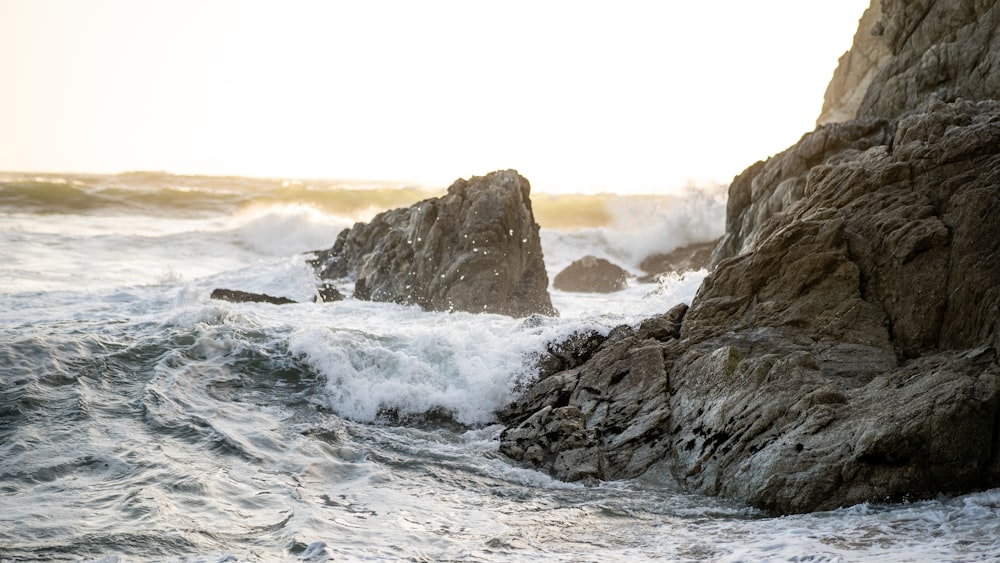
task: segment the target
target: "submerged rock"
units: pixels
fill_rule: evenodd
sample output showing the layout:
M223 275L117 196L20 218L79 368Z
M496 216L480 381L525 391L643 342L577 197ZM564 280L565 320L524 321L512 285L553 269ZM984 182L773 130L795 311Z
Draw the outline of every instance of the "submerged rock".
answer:
M286 304L299 303L289 298L272 296L264 293L256 293L229 289L217 288L212 291L209 298L233 302L250 302L267 303L279 305ZM329 284L324 284L319 287L313 301L319 303L338 301L343 299L343 295L333 286Z
M649 322L625 339L605 342L584 362L544 377L500 414L508 426L501 436L501 451L512 458L538 466L563 479L583 481L641 476L670 483L684 490L735 498L780 514L821 510L865 502L923 498L1000 486L1000 140L1000 101L938 101L943 90L897 87L902 93L931 92L924 100L886 103L886 75L879 69L857 120L821 126L787 151L749 168L730 185L726 235L713 253L714 267L675 330L667 319ZM945 19L958 26L936 47L927 47L920 17L960 3L942 1L917 3L885 2L882 21L895 61L912 61L913 53L946 52L973 30L997 29L997 5L981 2ZM974 94L989 72L953 87ZM975 60L957 65L955 77L978 65ZM913 103L918 107L897 115L886 109ZM910 40L897 41L903 28L909 29ZM897 69L890 76L913 76Z
M556 315L547 290L548 283L539 236L539 228L532 213L529 182L512 169L454 182L444 197L425 200L410 207L380 213L368 223L359 223L341 233L332 249L318 253L315 264L322 279L335 279L353 276L355 283L354 296L360 299L420 305L425 310L499 313L519 317L533 314Z
M317 289L317 293L314 299L315 302L319 303L323 303L339 301L344 299L343 294L334 286L328 283L324 283Z
M217 288L212 291L209 298L233 302L248 302L267 303L279 305L297 303L293 300L285 297L277 297L262 293L256 293L229 289Z
M553 280L553 288L564 291L575 292L608 293L624 290L628 287L627 280L628 272L616 265L605 259L592 256L587 256L575 261L558 273Z

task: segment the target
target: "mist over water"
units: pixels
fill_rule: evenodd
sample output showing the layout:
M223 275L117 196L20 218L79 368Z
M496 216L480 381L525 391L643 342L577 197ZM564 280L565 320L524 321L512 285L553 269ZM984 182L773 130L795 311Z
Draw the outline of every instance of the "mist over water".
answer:
M424 312L415 307L358 301L312 304L318 282L302 253L332 245L340 230L383 209L438 195L403 186L321 186L239 178L211 179L136 174L108 177L1 179L0 201L0 560L240 560L699 561L985 561L1000 555L1000 493L993 491L917 503L858 507L778 519L727 501L679 493L645 479L588 486L558 482L537 471L512 464L497 453L498 427L492 414L535 377L534 363L547 344L580 330L608 331L621 324L631 325L693 297L706 272L694 272L606 295L551 292L560 317L517 319L494 315ZM716 238L722 233L726 197L723 188L710 187L667 197L533 196L550 280L562 267L587 254L609 258L635 274L646 255ZM302 303L282 306L214 301L207 296L216 286L286 296Z

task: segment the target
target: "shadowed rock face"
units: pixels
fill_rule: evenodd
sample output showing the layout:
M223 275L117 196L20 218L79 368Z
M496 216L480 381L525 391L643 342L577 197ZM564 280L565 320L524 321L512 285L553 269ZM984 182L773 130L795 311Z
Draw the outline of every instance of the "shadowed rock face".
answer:
M332 249L319 253L315 262L322 278L332 279L355 276L355 297L368 300L413 304L435 311L453 310L523 316L532 314L555 315L547 288L548 284L538 231L531 208L529 183L513 169L455 182L443 197L425 200L409 208L392 210L378 215L367 224L359 223L341 233Z
M884 1L879 23L890 58L872 57L878 67L853 120L821 126L785 152L750 167L730 185L726 233L713 254L714 267L675 330L644 330L588 349L589 359L546 376L501 414L508 427L501 436L501 452L572 481L640 476L672 483L680 489L735 498L780 514L819 510L858 503L928 497L1000 486L1000 129L1000 101L944 101L955 91L972 98L995 98L1000 88L991 87L996 49L941 67L942 56L978 37L989 47L998 38L996 2ZM931 87L919 68L945 69Z

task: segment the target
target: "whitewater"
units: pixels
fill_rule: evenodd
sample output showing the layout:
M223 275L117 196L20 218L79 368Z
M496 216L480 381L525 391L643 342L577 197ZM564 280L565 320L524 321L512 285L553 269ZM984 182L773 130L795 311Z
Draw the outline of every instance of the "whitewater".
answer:
M581 330L608 332L693 299L706 271L669 276L607 296L549 291L560 316L517 319L495 315L422 311L417 307L359 301L313 302L320 282L307 262L310 251L330 247L342 229L381 210L441 194L408 186L186 177L143 173L113 176L0 175L0 561L979 561L1000 559L1000 490L896 504L868 504L813 514L773 517L739 503L680 492L640 479L587 486L560 482L501 457L494 413L536 377L535 363L548 345ZM549 278L583 255L603 256L638 275L645 256L718 237L724 228L725 191L717 186L656 198L533 196ZM208 294L220 287L288 297L301 303L281 306L211 300Z

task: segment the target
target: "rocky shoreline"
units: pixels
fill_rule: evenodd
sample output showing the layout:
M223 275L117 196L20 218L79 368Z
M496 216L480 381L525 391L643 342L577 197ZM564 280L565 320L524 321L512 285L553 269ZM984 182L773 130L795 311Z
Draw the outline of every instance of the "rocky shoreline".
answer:
M725 234L711 251L711 272L691 303L604 336L588 332L551 345L536 382L497 416L505 425L499 450L513 461L542 469L559 479L584 482L637 477L667 483L681 490L733 498L775 513L800 513L857 504L958 494L1000 486L1000 100L1000 5L969 0L874 0L830 85L818 128L784 152L749 167L730 184ZM341 234L333 249L319 253L314 263L324 279L354 277L356 298L419 304L430 310L554 315L527 180L511 169L454 183L446 196L382 214ZM584 259L571 281L590 291L614 291L624 284L623 274L594 259ZM652 268L705 263L710 249L697 246L650 262Z
M822 125L783 153L750 167L730 185L726 234L713 251L713 270L690 305L589 346L586 360L545 375L501 415L508 425L501 438L501 451L514 460L544 469L559 479L587 481L639 477L670 483L680 489L737 499L776 513L807 512L855 504L963 493L1000 485L1000 310L1000 103L993 100L1000 91L998 5L964 2L875 2L862 22L854 50L845 57L831 86L855 93L827 100L846 99L854 107L826 108L823 115L852 115L851 120ZM867 60L870 69L844 68Z

